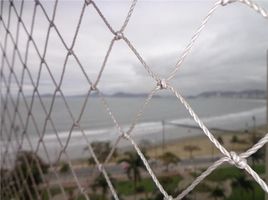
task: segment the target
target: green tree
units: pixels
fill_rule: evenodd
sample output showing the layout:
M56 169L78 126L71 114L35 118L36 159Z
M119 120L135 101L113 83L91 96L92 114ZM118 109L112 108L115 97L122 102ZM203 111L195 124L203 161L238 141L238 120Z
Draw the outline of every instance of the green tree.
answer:
M259 150L258 151L251 155L252 163L253 168L257 162L264 160L265 156L264 148L263 148Z
M68 188L67 192L68 194L68 200L75 200L76 198L75 197L74 188Z
M170 170L169 169L169 165L172 164L176 164L180 161L179 157L177 157L174 153L170 152L166 152L159 157L163 162L165 166L166 164L166 171Z
M65 173L70 171L70 167L68 163L62 163L62 164L59 171L62 173Z
M220 199L224 199L225 197L224 191L223 188L221 188L217 186L217 187L212 190L210 194L210 196L214 198L216 200Z
M211 154L212 162L214 160L214 156L215 150L216 148L214 144L212 142L211 146L212 145L211 150ZM222 137L220 136L217 137L218 142L222 145L224 145L224 141Z
M13 195L14 195L12 190L10 186L11 186L10 181L10 170L2 168L0 170L0 199L4 199L2 200L8 199L12 199Z
M112 149L111 143L110 142L100 141L96 142L91 143L91 146L95 154L100 162L103 163L111 151ZM90 165L93 164L95 164L95 162L92 156L91 156L88 161ZM117 156L117 149L115 149L115 151L113 153L113 158L116 158ZM87 147L85 147L84 150L89 150L89 148Z
M94 181L92 185L91 185L93 190L95 190L100 189L101 191L101 200L105 200L106 198L107 193L109 188L109 186L103 174L101 173ZM115 185L115 182L113 178L109 175L108 175L110 180L113 185Z
M127 164L126 171L126 173L129 179L134 181L134 189L135 193L136 194L137 184L141 179L141 174L140 170L145 168L144 164L140 157L136 152L130 151L124 153L124 158L121 159L117 162L119 163L123 163L123 162ZM144 154L147 157L145 154L145 151ZM135 195L135 196L136 199L136 195Z
M20 195L19 199L31 199L30 195L34 197L35 193L32 191L36 191L37 188L34 188L43 182L42 174L46 174L48 171L48 166L38 155L33 152L29 151L22 151L18 153L16 158L14 167L11 171L9 180L11 181L12 187L16 189L18 191L22 191L17 195ZM31 194L29 194L30 190Z
M186 145L185 147L184 145L184 150L189 152L189 158L192 159L193 157L193 152L195 151L199 151L200 149L201 148L195 145Z
M252 192L253 197L254 195L254 187L252 181L246 179L245 175L242 175L235 177L232 182L231 185L234 188L240 188L241 194L241 199L245 199L243 197L244 192L242 191L251 192Z
M224 144L224 141L222 137L220 136L217 137L218 142L222 145Z
M239 138L235 135L233 135L231 141L229 142L234 143L239 143Z

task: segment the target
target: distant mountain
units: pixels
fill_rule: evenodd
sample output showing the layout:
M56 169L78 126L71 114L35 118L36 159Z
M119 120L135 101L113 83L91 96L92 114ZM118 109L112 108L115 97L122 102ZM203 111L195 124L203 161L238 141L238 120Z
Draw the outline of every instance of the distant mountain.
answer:
M209 91L203 92L197 95L187 96L187 98L207 98L216 97L235 98L247 98L262 99L266 98L266 91L264 90L252 89L252 90L232 91ZM110 94L104 94L105 97L118 98L146 98L148 95L148 93L134 93L116 92L118 93ZM86 96L86 94L82 94L78 95L66 95L66 97L77 98ZM94 92L90 93L90 97L98 97L99 95ZM42 97L51 97L54 95L52 94L43 94ZM154 95L153 98L158 98L165 97L160 95ZM172 96L165 96L166 97L174 97Z
M119 93L109 94L103 94L103 96L108 97L113 97L111 98L115 97L116 99L116 97L121 98L136 98L143 97L145 98L149 95L146 93L131 93L117 92ZM65 97L77 98L84 97L88 94L80 94L78 95L65 95ZM93 92L91 92L90 97L99 97L99 95L97 93ZM43 94L40 96L45 97L51 97L54 95L52 94ZM153 98L159 98L163 96L158 95L154 95ZM57 95L57 97L59 96L61 95Z
M117 92L119 93L115 93L111 95L107 95L110 97L119 97L123 98L121 97L136 98L142 97L146 97L149 95L146 93L139 93L135 94L131 93ZM155 97L160 97L162 96L156 95L152 96Z
M195 96L191 96L192 98L203 97L207 98L212 97L220 97L237 98L253 98L262 99L266 98L266 92L265 90L251 89L252 90L234 91L213 91L203 92Z

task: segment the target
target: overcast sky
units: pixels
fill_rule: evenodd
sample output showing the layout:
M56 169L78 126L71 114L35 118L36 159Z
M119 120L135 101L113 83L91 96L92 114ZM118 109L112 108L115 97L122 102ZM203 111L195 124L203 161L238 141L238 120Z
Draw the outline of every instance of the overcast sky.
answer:
M181 67L172 83L186 95L196 94L204 91L221 90L264 89L266 76L266 51L268 47L268 20L263 18L262 16L243 4L234 3L227 6L218 8L195 44L192 52ZM183 50L189 42L194 32L215 2L211 0L201 1L138 1L124 35L129 39L153 71L165 76L174 66ZM137 93L150 91L155 84L133 53L123 41L116 41L104 71L99 87L105 93L123 92ZM95 80L113 35L105 25L93 7L88 5L85 12L74 48L75 52L92 81ZM82 1L60 1L56 12L55 23L68 45L71 43L82 7ZM85 93L89 87L80 69L74 59L70 57L68 61L62 87L63 92L68 95ZM97 5L114 29L118 30L122 24L130 6L131 1L110 1L96 1ZM54 30L52 30L48 45L46 60L57 82L61 74L66 51ZM33 38L36 42L40 51L43 52L44 43L48 27L48 23L42 12L38 7ZM41 73L40 85L39 89L43 93L53 93L54 87L45 67ZM40 60L31 44L29 54L28 65L35 79L37 76ZM25 1L22 18L29 30L32 17L33 2ZM21 28L18 46L21 53L25 55L26 35ZM51 16L54 2L48 1L43 3L50 17ZM28 76L25 76L24 91L30 93L32 88ZM10 31L14 34L16 25L16 17L12 11ZM14 66L19 76L22 66L17 59ZM0 41L3 45L4 31L1 23L0 28ZM4 5L3 21L7 21L8 8ZM268 10L268 1L256 1ZM9 39L8 57L11 58L11 43ZM21 2L17 2L15 7L19 8Z

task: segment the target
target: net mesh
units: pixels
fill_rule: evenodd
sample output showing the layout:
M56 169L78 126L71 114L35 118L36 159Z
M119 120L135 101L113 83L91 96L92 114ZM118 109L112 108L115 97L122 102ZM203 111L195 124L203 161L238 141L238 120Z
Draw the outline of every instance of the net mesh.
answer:
M170 82L174 78L185 59L190 53L194 44L214 12L224 6L235 6L235 4L244 4L249 7L249 11L255 11L268 20L268 13L261 7L250 0L220 0L215 3L194 33L190 41L180 56L173 70L163 78L154 72L124 33L138 0L133 0L123 24L119 30L114 29L104 15L95 0L88 0L84 1L75 31L70 44L66 42L55 21L57 10L58 1L53 2L53 12L49 14L41 1L35 0L32 9L32 18L26 22L22 17L25 1L17 2L11 1L1 1L0 14L0 25L1 37L0 41L1 55L1 143L1 194L4 200L13 197L20 199L43 199L40 186L46 191L48 199L52 199L53 195L51 190L52 184L57 185L64 199L69 198L59 173L59 169L55 163L59 163L63 156L66 160L76 186L85 199L89 199L86 189L79 179L67 150L74 130L81 132L96 165L108 185L114 199L119 199L118 194L110 177L105 168L106 164L110 161L117 146L122 139L129 141L141 159L152 180L165 199L182 199L219 166L226 162L248 172L267 194L268 188L267 184L247 163L247 158L263 147L268 140L268 133L253 146L245 152L240 154L228 151L213 135L180 93ZM177 98L179 103L183 104L189 113L208 138L218 149L222 153L222 157L211 165L184 190L177 196L171 197L162 186L148 162L146 157L131 135L132 131L142 116L145 108L151 101L152 97L161 90L167 90ZM128 130L124 131L110 108L105 96L98 86L115 43L120 40L125 42L129 48L146 70L155 83L155 87L151 90ZM93 8L113 36L106 53L96 80L91 80L74 48L84 15L88 11L88 7ZM97 93L101 102L115 126L118 133L118 137L107 157L102 163L97 156L89 138L80 123L89 99L92 93ZM78 116L74 115L62 89L63 79L68 59L73 59L87 82L89 89ZM53 66L47 62L48 45L52 30L56 32L58 39L65 49L62 73L56 78L52 71ZM56 97L61 98L71 120L71 125L66 142L61 140L54 121L51 116L55 106ZM46 105L39 90L41 75L44 68L48 73L54 86L53 93L50 104ZM37 14L44 16L49 25L45 37L44 47L40 47L33 35L36 23ZM48 126L50 126L60 147L60 152L55 160L51 160L49 150L44 138ZM47 166L39 158L35 156L42 147L50 170L55 178L53 184L46 175ZM45 116L43 125L40 127L33 112L35 102L40 103L40 109ZM29 54L30 49L38 56L39 60L34 71L28 64L30 59ZM24 94L26 77L33 89L30 97ZM23 31L27 38L24 49L19 48L20 37ZM31 125L38 136L38 140L34 141L33 137L26 132ZM19 162L14 166L18 168L14 174L4 173L4 169L9 169L15 162ZM24 144L29 146L30 152L22 153ZM25 112L20 111L20 106L24 106ZM21 70L14 69L19 64ZM40 178L36 178L36 173L40 174Z

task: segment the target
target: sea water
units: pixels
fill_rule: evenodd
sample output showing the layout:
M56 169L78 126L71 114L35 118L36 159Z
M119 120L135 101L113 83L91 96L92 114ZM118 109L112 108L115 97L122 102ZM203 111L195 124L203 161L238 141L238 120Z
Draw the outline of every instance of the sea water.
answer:
M146 97L105 97L108 108L103 104L102 98L92 97L86 101L86 97L65 97L65 101L61 97L57 97L53 102L51 97L42 97L42 103L37 96L33 102L31 115L27 121L28 112L24 103L20 103L18 108L24 124L28 127L21 126L18 116L12 125L17 127L13 135L19 138L24 129L29 136L30 144L24 137L23 148L26 149L35 148L42 135L45 146L40 145L38 150L39 154L43 154L46 149L50 155L56 158L63 146L67 144L67 152L72 158L86 157L85 149L89 143L96 141L109 141L113 144L121 134L118 128L119 125L121 130L127 132L131 126L135 121L135 125L131 133L133 139L138 143L146 141L152 144L158 144L163 138L163 129L165 136L165 140L171 140L194 135L203 134L201 130L196 128L197 125L182 104L176 98L168 97L159 97L153 98L149 104L144 107L141 117L136 121L137 116L145 101ZM187 100L195 112L203 121L206 126L211 129L236 130L244 130L265 123L265 115L266 105L265 100L255 99L225 98L214 97L210 98L195 98ZM119 142L118 147L124 147L131 146L130 142L123 139ZM46 123L47 114L51 109L50 118ZM28 105L30 105L31 99L30 97L26 99ZM78 127L73 125L76 121L80 122ZM18 141L13 141L13 145L16 147ZM10 124L7 119L7 130ZM10 111L13 105L9 105ZM2 140L7 140L4 136Z

